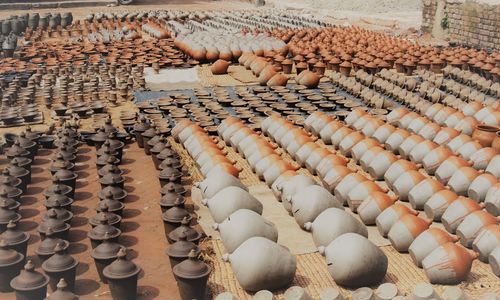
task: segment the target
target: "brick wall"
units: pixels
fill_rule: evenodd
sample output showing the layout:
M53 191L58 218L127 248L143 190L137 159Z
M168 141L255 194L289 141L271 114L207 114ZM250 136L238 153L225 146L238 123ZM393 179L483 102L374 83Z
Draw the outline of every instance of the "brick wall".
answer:
M422 27L423 32L432 32L433 26L440 26L441 22L434 22L437 18L441 19L447 16L448 22L448 36L450 40L469 45L500 49L500 4L496 5L481 4L470 1L463 1L447 0L443 16L436 16L436 9L438 0L424 0Z

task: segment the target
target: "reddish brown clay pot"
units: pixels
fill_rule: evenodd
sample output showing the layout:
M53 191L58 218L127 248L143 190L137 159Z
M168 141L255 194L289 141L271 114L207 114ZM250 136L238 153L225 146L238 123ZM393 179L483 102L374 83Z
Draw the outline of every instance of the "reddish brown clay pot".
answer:
M483 125L477 125L473 133L472 137L476 140L484 147L488 147L492 145L492 143L496 136L499 131L499 128L495 126Z

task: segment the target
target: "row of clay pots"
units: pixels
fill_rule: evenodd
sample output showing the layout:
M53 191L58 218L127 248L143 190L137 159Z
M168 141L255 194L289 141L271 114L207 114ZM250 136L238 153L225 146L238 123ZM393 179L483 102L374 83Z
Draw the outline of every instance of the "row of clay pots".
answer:
M207 205L216 223L215 227L219 230L223 243L230 254L224 256L224 259L230 262L240 284L245 290L256 291L268 289L273 290L289 285L292 281L295 273L296 263L294 256L285 248L275 243L278 237L277 232L273 225L261 217L262 209L262 204L247 192L247 188L240 182L238 178L222 170L214 169L208 174L205 180L197 184L204 198L203 202ZM224 122L218 128L220 134L223 128L230 131L232 126ZM204 159L201 155L193 158L199 166ZM258 254L254 249L261 249L266 252L264 256L265 260L260 259L262 253ZM227 198L235 199L231 206L226 205ZM248 260L252 261L252 268L248 269ZM235 117L224 120L236 121ZM269 267L276 271L269 272ZM190 151L186 141L185 147Z
M489 214L483 211L473 212L481 207L477 204L470 206L475 208L466 212L467 213L459 218L467 217L460 224L456 224L456 218L457 204L459 208L466 203L478 203L474 201L484 201L480 199L473 200L464 198L464 204L457 200L457 203L453 205L447 204L446 208L442 209L442 203L439 205L442 210L437 217L434 203L440 199L433 196L434 192L439 194L439 190L456 195L451 201L459 197L451 191L445 190L442 184L431 178L425 179L424 176L416 171L417 167L413 165L413 172L410 164L406 165L405 169L401 169L403 165L396 167L399 162L395 156L392 160L393 164L389 158L390 155L381 150L377 153L371 154L377 147L381 149L380 146L373 146L370 148L363 144L365 140L361 139L358 144L346 141L352 140L351 134L346 134L339 144L336 143L337 139L332 136L332 142L342 153L347 142L352 146L350 155L355 159L359 159L361 165L373 178L377 178L383 175L386 182L395 192L399 197L400 200L409 200L414 208L422 209L425 205L425 209L427 216L436 220L441 219L446 229L452 233L458 232L462 244L468 247L474 245L474 249L480 253L481 257L487 258L493 248L490 246L494 239L484 237L489 237L489 231L498 229L498 220ZM401 217L400 222L411 224L416 224L416 217L411 216L412 211L403 206L393 208L394 212L384 212L392 206L386 206L379 210L379 214L376 219L371 217L367 219L368 208L373 204L380 206L383 193L378 196L373 195L363 201L358 208L358 212L362 220L372 224L376 220L377 226L382 235L388 235L391 242L396 249L400 251L408 250L410 246L417 250L423 242L417 242L416 238L428 225L422 224L422 229L414 235L413 243L407 241L404 247L396 241L401 238L402 231L394 229L392 227L396 224L393 218L391 229L383 220L388 221L388 215L396 212L400 217L404 214L410 214L404 221ZM437 282L444 280L459 281L465 279L467 272L455 278L441 278L435 273L427 271L429 275L437 277L430 277L432 281ZM484 179L478 181L480 190L486 190L496 183L497 179L491 175L486 175L485 179L492 177L493 182L488 183L484 187ZM346 122L355 128L358 117L352 118L356 113L354 111L350 118L346 118ZM419 266L425 256L430 254L432 249L427 248L425 255L421 253L415 261ZM342 185L345 178L335 186L335 192L341 192ZM387 170L385 175L376 171L383 165L382 161L386 161L385 166L382 170ZM448 182L452 190L457 187L453 183L457 180L452 177ZM460 251L456 247L449 245L450 251ZM372 155L371 163L367 164L367 156ZM390 205L394 202L389 197L386 205ZM379 143L376 139L377 135L376 133L371 137L375 137L374 143ZM359 158L361 149L365 149L363 155ZM476 218L482 220L476 224ZM478 235L481 229L485 233ZM391 234L391 230L399 233ZM353 189L358 190L360 186L357 186ZM478 188L476 183L476 187L471 186L472 189ZM425 192L427 189L431 189L429 193ZM336 193L337 198L342 195ZM397 167L400 171L396 172ZM341 126L338 132L342 130ZM449 238L448 241L454 241ZM408 185L411 181L413 184ZM445 238L442 242L446 242Z
M112 299L137 299L137 282L141 268L132 262L127 260L126 248L118 243L121 232L120 228L124 206L123 201L128 197L124 185L125 179L123 175L123 171L119 166L122 160L125 143L117 139L118 129L112 124L111 119L107 118L102 126L91 138L92 142L96 149L96 163L101 190L98 194L99 202L96 208L96 214L89 221L92 228L87 235L90 239L92 248L91 255L94 260L99 277L103 283L109 284Z
M478 75L477 73L461 70L457 68L447 67L443 69L444 78L452 79L464 85L472 87L479 91L489 94L493 96L498 95L500 86L500 82L494 82Z

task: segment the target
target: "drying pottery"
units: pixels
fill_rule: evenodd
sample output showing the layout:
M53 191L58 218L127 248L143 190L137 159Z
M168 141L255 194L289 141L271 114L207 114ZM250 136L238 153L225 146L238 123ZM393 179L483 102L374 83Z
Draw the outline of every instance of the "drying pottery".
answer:
M422 265L426 274L432 284L457 284L466 279L470 271L472 265L472 261L477 257L477 253L470 252L462 246L452 243L447 243L434 250L422 261Z
M476 177L469 186L467 192L468 197L478 202L483 202L489 189L498 182L498 179L494 176L488 173L484 173Z
M387 271L388 264L388 260L384 253L364 236L354 233L347 233L338 237L334 240L325 248L324 253L329 271L336 283L340 285L352 288L377 284L384 278Z
M29 259L25 265L23 270L21 270L20 274L12 279L10 282L11 287L16 291L16 300L42 300L45 298L47 290L47 285L49 282L49 277L44 274L35 271L35 266L31 260Z
M435 194L439 191L445 189L444 185L438 181L431 178L428 178L421 181L410 190L408 194L408 199L412 207L413 208L419 210L423 210L425 203Z
M138 276L141 270L139 267L132 262L126 259L126 252L125 248L121 248L118 252L116 260L112 263L104 268L103 274L107 279L113 300L131 300L137 298L137 284Z
M9 249L7 243L4 239L0 238L0 292L4 293L11 292L12 290L10 283L13 278L19 275L21 269L25 259L24 255L18 252L13 249Z
M497 245L500 245L500 226L497 224L491 224L486 226L481 229L472 243L472 247L475 252L479 253L479 259L487 264L489 255Z
M450 242L456 242L458 238L449 234L445 231L441 229L437 228L431 228L426 230L416 237L410 246L408 250L413 261L418 267L421 267L422 260L435 249L444 244Z
M323 211L331 207L342 208L342 206L327 190L320 186L316 185L311 185L300 190L295 194L286 200L292 203L292 213L296 221L302 228L306 222L311 222Z
M472 212L466 216L457 228L456 233L460 240L461 244L468 248L471 248L473 242L478 235L481 229L489 225L495 224L496 226L500 222L500 218L495 217L487 212L482 210Z
M223 189L214 195L212 198L204 199L202 201L209 209L214 221L220 223L238 209L247 209L252 210L259 214L262 214L262 204L254 197L244 190L238 187L231 186Z
M231 253L245 241L250 238L256 236L263 237L275 242L278 240L278 232L275 226L260 215L252 210L244 209L239 209L233 213L220 224L215 224L214 226L220 233L222 241L226 250Z
M450 190L445 189L435 193L434 195L429 198L424 205L424 211L427 217L428 218L434 221L440 221L443 213L444 213L450 204L454 201L460 197Z
M292 205L287 199L294 195L299 191L309 186L318 184L312 177L299 174L297 174L282 184L281 199L283 205L288 212L292 213Z
M451 233L455 233L460 224L464 219L468 215L473 212L482 209L483 206L471 199L463 197L460 197L449 205L441 217L441 221L447 231Z
M397 197L393 197L383 192L375 191L363 200L357 209L358 214L363 223L367 225L371 225L375 224L375 221L379 214L396 201Z
M400 203L397 203L392 205L385 209L382 213L378 215L375 221L378 230L382 236L386 237L390 230L393 225L403 216L407 214L417 215L417 212Z
M399 220L392 226L388 234L388 237L392 245L397 251L402 252L407 252L410 246L414 239L427 229L432 222L433 221L420 218L412 214L407 214L402 216L401 216Z
M11 221L7 224L7 228L0 236L0 240L4 240L7 244L8 248L16 251L26 257L27 251L28 242L30 238L30 234L18 229L16 222Z
M291 283L294 277L296 269L296 259L287 248L279 245L274 242L262 237L252 237L244 242L231 254L223 256L224 260L229 261L237 279L243 289L250 291L258 291L264 289L273 290L281 288Z
M178 264L173 267L173 272L177 282L182 300L197 299L201 299L205 298L205 293L207 281L212 269L209 265L197 259L197 253L191 249L188 259Z
M55 254L48 259L43 262L42 267L44 271L50 278L49 284L53 292L57 289L57 284L62 277L67 283L69 291L74 291L75 280L76 274L76 269L79 262L65 252L65 244L61 243L56 245L54 249Z
M318 215L313 222L308 222L304 224L304 228L312 233L313 238L315 245L321 249L329 245L334 240L341 235L345 233L356 233L366 237L368 237L367 229L364 225L351 215L342 209L336 208L328 208Z

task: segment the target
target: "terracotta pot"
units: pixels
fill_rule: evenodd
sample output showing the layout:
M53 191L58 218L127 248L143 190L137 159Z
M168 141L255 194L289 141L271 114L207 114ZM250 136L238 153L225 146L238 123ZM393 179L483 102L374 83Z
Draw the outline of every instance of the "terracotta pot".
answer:
M499 154L500 152L500 131L497 131L495 138L493 140L492 144L492 148L496 150Z
M212 73L216 75L225 74L227 73L227 70L230 64L229 62L225 60L219 59L212 65L211 69Z
M397 251L402 252L407 252L409 247L416 237L420 235L424 231L425 231L433 221L429 220L423 219L411 214L406 214L401 217L391 228L388 234L388 237L392 245Z
M440 246L446 243L451 242L456 242L458 238L449 234L445 231L439 228L429 228L416 237L410 246L408 250L413 261L418 267L422 267L422 260L434 250Z
M472 261L479 255L474 252L470 252L462 246L452 243L446 243L433 251L422 261L422 265L425 271L425 272L431 283L436 284L457 284L466 279L470 272L472 265Z
M472 138L476 140L484 147L488 147L492 145L493 141L497 135L497 133L500 129L499 128L495 126L483 125L477 125L473 133Z

